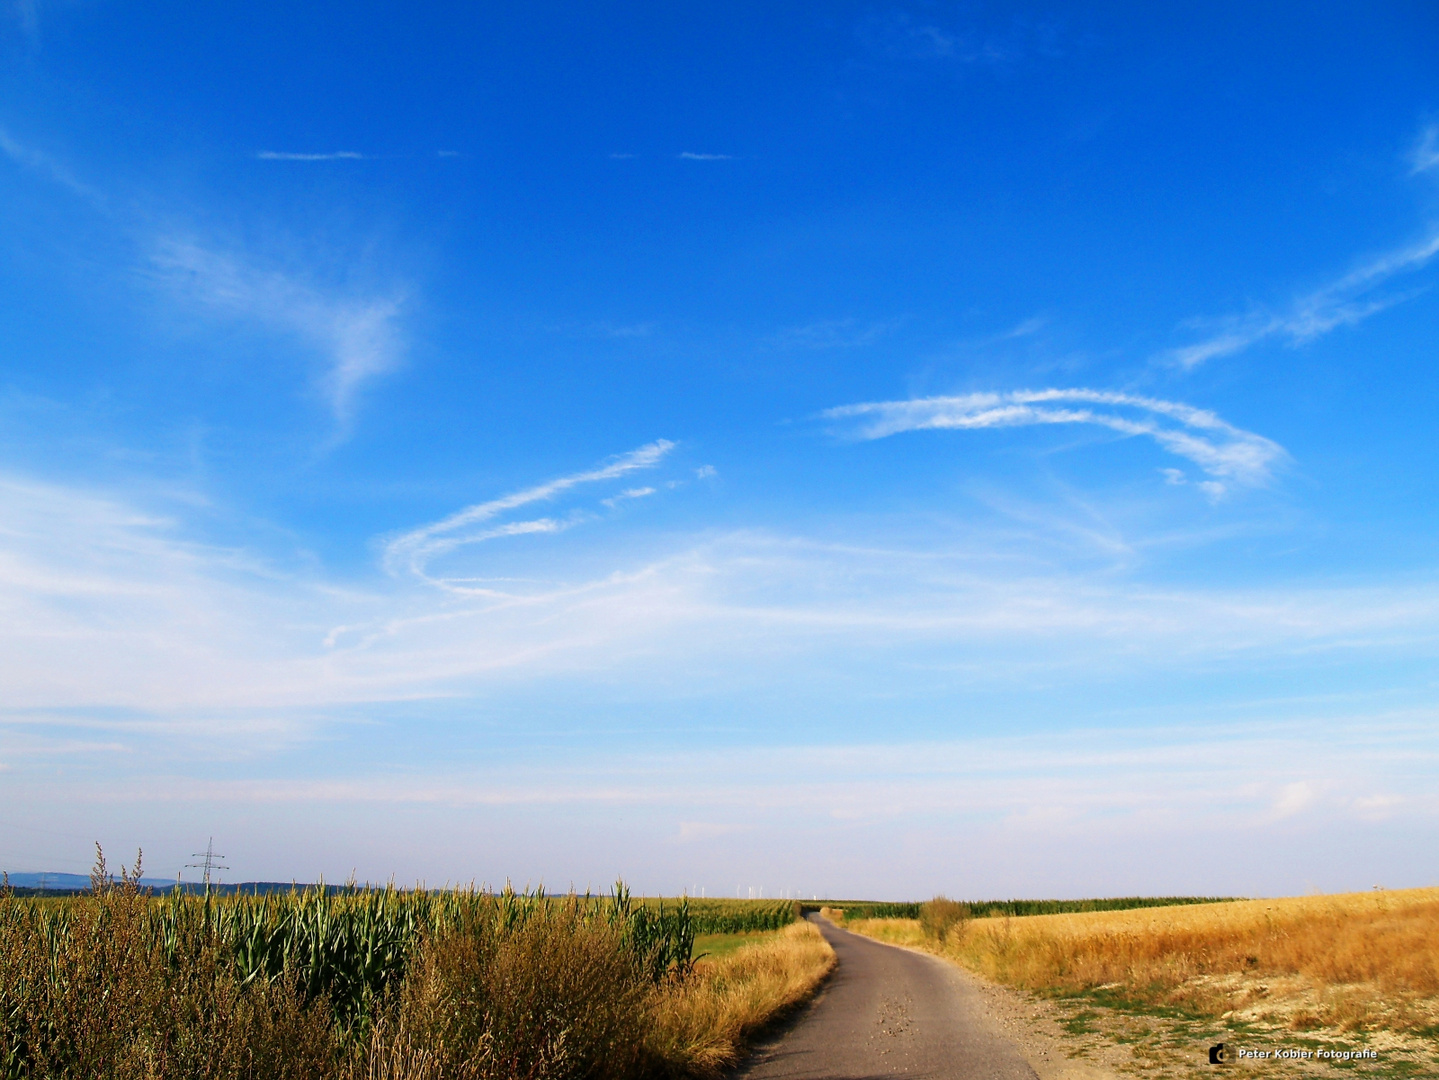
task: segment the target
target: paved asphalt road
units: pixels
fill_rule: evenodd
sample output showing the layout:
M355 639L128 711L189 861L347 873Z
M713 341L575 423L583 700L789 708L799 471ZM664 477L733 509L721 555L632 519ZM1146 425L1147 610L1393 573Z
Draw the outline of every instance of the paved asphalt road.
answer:
M855 1080L899 1076L940 1080L1036 1080L1036 1075L1017 1050L986 1018L979 993L955 967L939 959L879 943L838 929L816 916L811 916L834 949L839 963L823 989L786 1030L760 1046L738 1075L745 1080Z

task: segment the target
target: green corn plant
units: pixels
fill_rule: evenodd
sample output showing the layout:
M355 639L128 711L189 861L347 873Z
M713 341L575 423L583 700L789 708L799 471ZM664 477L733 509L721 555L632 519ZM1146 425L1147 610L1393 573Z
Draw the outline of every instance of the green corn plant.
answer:
M139 937L130 955L157 966L157 977L178 988L207 956L243 993L292 992L304 1003L322 1002L346 1046L370 1030L399 989L426 939L459 933L497 941L519 934L536 918L560 917L615 928L636 972L653 984L686 977L692 969L695 934L719 921L744 929L770 928L795 917L784 904L715 909L712 902L697 919L695 901L637 900L621 880L608 896L552 896L542 891L416 890L316 887L255 896L194 895L178 889L146 898L127 876L118 888L131 890L120 897L104 881L97 892L70 900L0 897L0 1079L31 1077L28 1064L40 1048L53 1063L60 1052L47 1002L71 1001L96 1008L123 973L106 967L104 942L122 913ZM75 973L82 970L93 989L76 993ZM76 964L85 955L95 962Z

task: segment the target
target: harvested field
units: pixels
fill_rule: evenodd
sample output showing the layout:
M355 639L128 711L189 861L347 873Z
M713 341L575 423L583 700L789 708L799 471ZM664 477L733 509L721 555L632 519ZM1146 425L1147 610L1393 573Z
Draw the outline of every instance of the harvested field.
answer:
M1237 902L1177 908L1010 919L978 919L950 932L945 948L972 969L998 981L1027 988L1087 989L1104 986L1211 1015L1233 1012L1256 1018L1281 1020L1298 1030L1313 1028L1424 1030L1439 1021L1439 888Z
M1030 917L960 918L936 937L925 933L920 919L846 920L845 927L881 940L936 952L993 981L1070 1004L1075 1036L1109 1032L1134 1046L1135 1057L1157 1054L1155 1047L1179 1029L1195 1031L1194 1039L1258 1038L1316 1050L1337 1046L1378 1048L1411 1064L1399 1072L1425 1071L1439 1062L1439 889L1417 889Z

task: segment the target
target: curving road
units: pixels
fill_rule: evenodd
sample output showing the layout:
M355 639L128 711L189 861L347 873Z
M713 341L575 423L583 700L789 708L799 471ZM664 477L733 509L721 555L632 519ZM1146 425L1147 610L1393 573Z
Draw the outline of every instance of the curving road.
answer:
M737 1074L745 1080L856 1080L900 1076L938 1080L1036 1080L1036 1075L1016 1048L986 1018L979 993L958 969L940 959L887 945L843 931L817 916L811 916L835 951L839 963L823 989L784 1032L757 1047L754 1056Z

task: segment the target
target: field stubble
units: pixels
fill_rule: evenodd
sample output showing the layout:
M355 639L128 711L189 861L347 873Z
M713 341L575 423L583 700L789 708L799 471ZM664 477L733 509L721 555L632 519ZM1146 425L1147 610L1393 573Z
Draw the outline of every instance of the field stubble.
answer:
M1439 888L1028 917L962 918L929 935L920 920L850 920L845 927L885 941L940 953L994 982L1025 990L1065 1006L1062 1023L1080 1045L1100 1036L1129 1046L1128 1063L1150 1074L1183 1075L1198 1043L1206 1039L1313 1050L1363 1046L1381 1052L1381 1074L1439 1076ZM1314 1076L1327 1069L1311 1058L1303 1071Z

